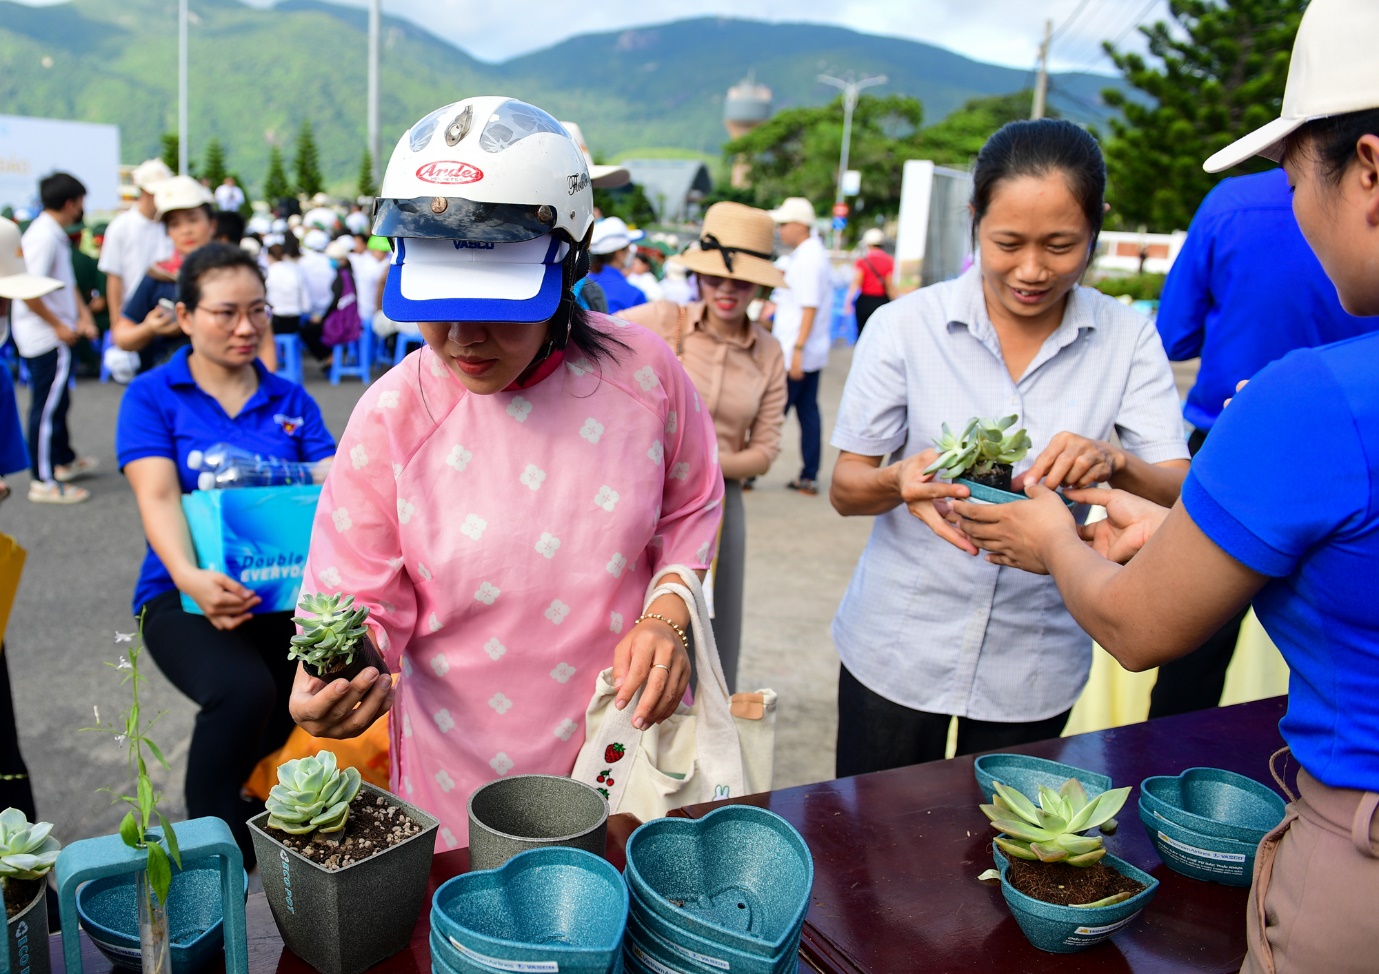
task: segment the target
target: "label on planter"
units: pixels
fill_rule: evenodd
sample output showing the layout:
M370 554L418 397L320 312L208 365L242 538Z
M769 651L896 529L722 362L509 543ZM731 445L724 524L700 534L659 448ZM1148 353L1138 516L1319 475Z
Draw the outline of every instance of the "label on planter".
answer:
M628 945L639 962L655 974L682 974L682 973L663 964L645 952L641 947L634 943L629 943Z
M678 944L673 943L651 930L644 927L639 930L665 948L686 958L707 966L726 971L730 971L731 967L728 962L718 958L700 953Z
M1243 864L1246 860L1247 856L1243 854L1217 852L1193 846L1170 837L1161 831L1157 831L1158 836L1162 842L1175 849L1198 858L1210 860L1221 863ZM1235 874L1240 874L1238 869Z
M559 965L555 962L518 961L496 958L481 954L463 945L453 937L447 936L448 942L464 955L478 963L500 970L525 974L559 974Z
M1074 936L1067 939L1066 943L1072 944L1077 942L1077 936L1088 937L1103 937L1126 926L1138 916L1140 910L1130 916L1111 924L1099 926L1082 926L1075 929Z

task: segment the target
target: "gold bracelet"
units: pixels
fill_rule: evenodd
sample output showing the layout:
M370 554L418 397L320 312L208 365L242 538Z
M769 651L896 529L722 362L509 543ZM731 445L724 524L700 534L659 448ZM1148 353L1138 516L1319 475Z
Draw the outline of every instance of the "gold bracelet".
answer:
M673 621L666 617L658 613L643 613L634 623L634 627L647 619L656 619L666 624L672 628L680 639L687 653L689 652L689 645L686 633L682 628Z

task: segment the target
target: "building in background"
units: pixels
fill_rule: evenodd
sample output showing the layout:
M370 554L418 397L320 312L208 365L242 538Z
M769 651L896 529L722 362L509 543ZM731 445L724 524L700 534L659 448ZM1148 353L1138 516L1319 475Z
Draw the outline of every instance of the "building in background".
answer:
M747 134L771 117L773 96L770 88L755 81L754 74L749 74L748 78L729 89L724 104L724 124L731 140ZM732 167L730 182L735 189L745 187L749 182L750 167L745 161L735 160Z
M698 159L626 159L619 164L630 173L631 182L640 187L656 212L658 223L686 223L699 217L699 203L713 188L712 178L706 165Z

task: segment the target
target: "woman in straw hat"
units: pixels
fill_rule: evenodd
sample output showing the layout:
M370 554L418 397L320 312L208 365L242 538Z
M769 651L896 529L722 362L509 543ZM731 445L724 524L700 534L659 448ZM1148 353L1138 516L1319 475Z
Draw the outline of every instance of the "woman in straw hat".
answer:
M784 287L784 275L771 263L774 225L768 212L732 202L719 202L708 209L699 241L688 251L671 259L696 275L702 300L683 307L664 300L627 310L621 316L658 332L674 349L710 410L717 433L719 458L726 486L720 546L714 574L714 632L729 689L734 690L740 646L745 546L745 521L742 503L742 480L764 474L778 454L786 400L785 367L780 344L748 317L748 307L760 288Z
M1105 504L1109 516L1080 537L1062 503L1041 487L1030 488L1032 503L985 508L956 504L965 533L990 552L989 561L1053 575L1077 621L1129 669L1142 670L1183 655L1250 601L1291 668L1289 702L1279 730L1298 763L1298 792L1282 822L1259 845L1248 912L1246 974L1294 971L1358 972L1375 970L1374 943L1379 934L1379 622L1373 611L1373 571L1379 552L1379 332L1294 352L1258 372L1223 414L1184 482L1181 502L1168 510L1116 491L1071 492L1076 499ZM1370 0L1313 0L1303 16L1293 51L1282 116L1208 159L1206 168L1216 172L1258 155L1282 162L1291 184L1297 221L1351 315L1379 316L1379 76L1373 69L1372 39L1379 33L1379 7ZM1308 455L1326 457L1326 488L1299 499L1297 478L1279 475L1279 451L1306 442Z

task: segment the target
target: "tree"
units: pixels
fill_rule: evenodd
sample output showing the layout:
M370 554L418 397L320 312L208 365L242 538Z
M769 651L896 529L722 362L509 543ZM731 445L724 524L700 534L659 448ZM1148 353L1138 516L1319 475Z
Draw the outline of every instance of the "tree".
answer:
M968 168L983 145L995 131L1009 122L1028 118L1032 100L1032 91L1025 90L1011 94L971 99L940 122L923 130L920 139L923 158L941 165ZM1047 113L1048 117L1058 117L1058 113L1050 109Z
M810 200L822 215L834 198L843 127L843 106L841 96L826 106L785 109L751 132L724 145L723 153L730 162L740 156L748 163L751 188L756 206L775 206L786 196L802 196ZM922 103L912 97L894 95L880 97L861 95L853 114L849 167L861 171L862 194L854 205L871 213L897 213L901 184L898 175L905 159L923 158L921 127L923 115Z
M1201 165L1209 156L1251 130L1279 116L1292 44L1306 0L1169 0L1170 23L1160 22L1142 29L1155 65L1136 53L1120 53L1110 43L1104 46L1127 82L1153 100L1146 104L1113 89L1103 92L1104 101L1123 116L1109 120L1112 135L1106 144L1112 222L1121 226L1146 226L1159 232L1186 228L1203 197L1223 177L1203 172ZM1259 159L1244 168L1256 172L1268 164Z
M319 166L319 156L312 129L309 120L303 120L296 139L295 148L294 170L297 192L310 198L323 190L323 180Z
M213 138L208 141L205 151L205 158L201 173L209 182L212 187L220 186L227 174L226 164L223 147L218 139Z
M162 160L174 174L179 173L179 156L180 150L179 137L176 133L166 132L161 135L161 156Z
M647 226L657 223L656 210L640 185L633 183L629 183L620 188L610 189L593 188L594 205L607 217L616 216L633 226Z
M361 158L356 187L356 197L377 197L377 185L374 179L372 155L368 147L365 147Z
M282 154L279 148L275 145L270 147L270 155L264 193L264 197L271 207L275 206L280 199L293 195L291 186L287 178Z

